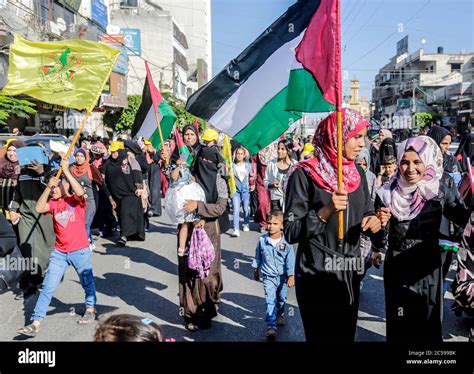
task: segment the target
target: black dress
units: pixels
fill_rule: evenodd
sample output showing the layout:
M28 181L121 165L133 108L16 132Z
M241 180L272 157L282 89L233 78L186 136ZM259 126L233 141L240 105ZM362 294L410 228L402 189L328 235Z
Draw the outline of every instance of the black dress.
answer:
M331 200L331 195L317 186L315 182L301 169L297 169L289 178L286 194L285 227L284 232L286 240L290 243L299 243L297 252L295 273L296 293L307 341L322 342L354 342L360 293L359 287L361 277L356 273L363 271L360 250L361 222L364 216L372 215L374 211L364 172L357 166L362 181L358 188L348 195L349 207L345 212L345 234L344 245L339 246L337 237L338 215L334 213L325 224L316 213ZM379 249L382 244L383 232L370 235L373 245ZM348 264L346 270L340 270L334 265L336 261Z
M121 236L125 237L129 240L145 240L145 222L141 198L136 196L135 191L138 188L143 188L143 183L141 171L131 167L126 155L126 151L119 153L119 159L109 158L104 166L105 181L110 192L117 204L118 217L121 230Z
M386 312L387 342L394 342L415 343L442 342L442 331L441 327L443 298L442 275L442 260L439 246L440 226L443 214L450 220L463 227L467 222L469 215L469 211L455 192L442 182L438 196L426 203L417 217L408 221L399 221L393 215L389 221L388 248L384 268L384 277ZM378 197L375 203L376 208L384 205Z
M155 215L161 216L162 212L161 201L161 168L159 162L161 158L159 154L155 153L150 155L154 162L149 165L150 169L148 176L149 180L150 198L150 207L154 214Z

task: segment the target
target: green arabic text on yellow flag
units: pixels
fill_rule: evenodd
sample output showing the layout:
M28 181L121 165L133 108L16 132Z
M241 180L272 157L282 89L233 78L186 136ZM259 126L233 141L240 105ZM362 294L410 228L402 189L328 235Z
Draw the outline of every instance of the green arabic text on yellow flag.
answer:
M15 39L10 49L8 76L8 82L0 94L13 96L20 94L25 94L45 102L81 110L86 109L90 111L94 108L120 53L119 50L97 42L85 40L67 40L51 42L35 42L27 40L16 34Z

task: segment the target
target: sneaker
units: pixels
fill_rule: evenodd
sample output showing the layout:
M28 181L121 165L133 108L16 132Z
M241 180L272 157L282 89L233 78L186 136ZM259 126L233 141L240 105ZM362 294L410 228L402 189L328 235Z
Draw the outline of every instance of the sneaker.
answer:
M267 340L271 341L275 340L277 333L277 332L275 328L269 328L266 333L266 336Z
M260 229L260 233L266 233L267 230L265 229L267 228L261 227Z
M249 226L248 224L244 224L243 227L243 229L241 229L245 232L249 232L250 231Z
M236 229L232 232L231 236L234 237L239 237L240 235L240 233L238 229Z
M285 319L283 315L278 315L277 318L277 324L278 326L282 326L285 325Z

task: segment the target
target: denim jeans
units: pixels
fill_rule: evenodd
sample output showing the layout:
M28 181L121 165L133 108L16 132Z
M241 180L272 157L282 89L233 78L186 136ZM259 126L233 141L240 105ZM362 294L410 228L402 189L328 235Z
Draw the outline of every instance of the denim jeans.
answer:
M69 253L63 253L55 249L51 253L48 267L45 273L45 277L41 289L31 320L42 321L45 317L52 298L61 281L61 280L69 265L73 266L79 276L81 284L85 292L86 308L93 308L96 304L96 291L91 261L91 255L89 247Z
M267 329L272 328L276 328L277 324L276 323L277 315L283 315L286 301L287 293L286 275L278 276L277 277L263 276L263 282L265 294L266 304L266 317L265 321L267 325Z
M244 224L248 225L250 220L250 206L249 208L250 200L250 192L251 191L247 190L242 192L236 191L232 198L233 218L233 223L234 229L239 230L240 207L242 202L244 214Z
M86 230L88 238L90 243L93 244L93 237L91 229L92 222L93 222L96 211L95 212L95 208L90 214L86 222Z

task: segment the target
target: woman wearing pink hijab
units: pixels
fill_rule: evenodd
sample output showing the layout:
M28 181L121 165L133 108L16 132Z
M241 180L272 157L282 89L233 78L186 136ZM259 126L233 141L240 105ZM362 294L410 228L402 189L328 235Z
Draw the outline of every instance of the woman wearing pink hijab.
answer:
M442 342L442 310L443 296L441 251L439 244L441 219L443 215L461 227L465 226L469 217L469 211L455 189L448 186L441 178L443 174L443 157L440 149L432 138L424 136L409 138L398 147L397 161L398 171L391 181L377 191L376 207L385 207L390 210L391 216L388 222L388 248L384 268L384 276L387 338L387 342L418 343Z
M343 190L338 190L337 165L337 132L335 111L319 124L313 140L315 157L296 165L287 183L284 236L289 243L299 243L296 258L295 278L296 284L296 294L305 331L306 340L312 342L353 342L355 336L360 289L360 275L364 270L360 250L361 232L370 237L374 246L379 249L382 245L381 223L375 214L364 171L354 162L364 147L368 123L359 113L349 109L343 109ZM344 211L344 239L341 244L338 239L338 211ZM336 264L344 264L343 269Z

